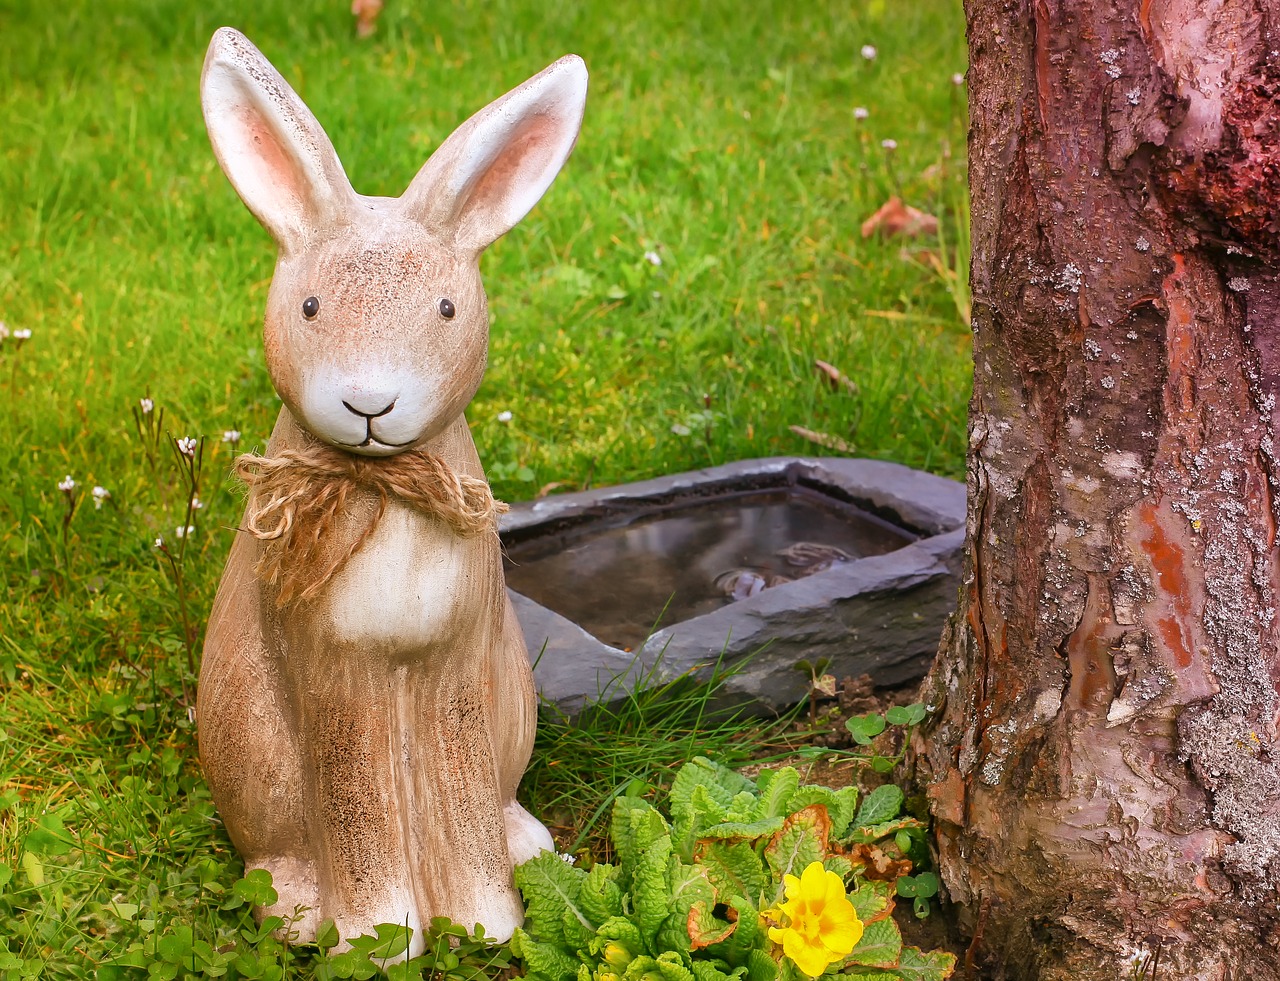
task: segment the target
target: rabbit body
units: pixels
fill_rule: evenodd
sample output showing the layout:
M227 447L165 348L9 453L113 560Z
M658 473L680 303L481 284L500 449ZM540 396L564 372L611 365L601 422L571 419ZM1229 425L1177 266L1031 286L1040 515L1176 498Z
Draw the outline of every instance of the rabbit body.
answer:
M443 520L392 497L370 535L312 599L280 607L278 588L255 574L265 543L242 532L235 540L209 621L197 705L201 760L223 822L248 867L270 870L279 899L261 913L301 918L290 928L305 943L328 918L346 939L386 922L414 928L410 956L420 950L423 927L440 915L505 939L524 918L511 867L553 844L548 832L514 800L532 746L537 710L528 653L505 590L497 534L461 535ZM484 477L463 413L484 374L489 318L478 268L478 254L536 203L571 150L582 115L587 77L579 59L564 58L470 119L432 156L401 199L368 198L353 192L322 129L281 77L244 37L224 27L211 42L201 86L207 123L218 159L241 196L281 248L265 317L265 359L283 405L266 457L323 445L375 459L410 450L431 452L457 475ZM346 553L379 504L373 492L356 493L322 543L322 558Z

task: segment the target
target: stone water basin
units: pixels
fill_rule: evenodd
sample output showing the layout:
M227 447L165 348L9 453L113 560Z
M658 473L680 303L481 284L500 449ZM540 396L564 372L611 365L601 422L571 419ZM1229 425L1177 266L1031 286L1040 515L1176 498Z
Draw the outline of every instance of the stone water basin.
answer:
M803 698L807 685L795 661L827 657L836 676L871 674L880 684L896 684L922 675L934 655L944 619L955 604L965 509L963 485L891 463L845 458L768 458L514 505L501 524L508 586L535 665L535 678L544 697L570 713L592 700L620 698L641 680L657 683L690 671L707 671L719 659L738 668L720 693L763 710L778 710Z

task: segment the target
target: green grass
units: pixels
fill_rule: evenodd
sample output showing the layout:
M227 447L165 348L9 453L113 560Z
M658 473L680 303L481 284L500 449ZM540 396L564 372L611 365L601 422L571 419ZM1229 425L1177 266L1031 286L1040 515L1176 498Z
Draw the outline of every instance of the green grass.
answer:
M217 823L197 766L188 708L193 683L172 585L151 544L181 521L184 499L165 447L153 472L133 432L132 407L148 392L165 411L166 431L208 435L198 528L183 560L196 632L206 617L240 507L220 433L236 427L248 446L263 444L279 406L263 367L260 326L273 249L217 169L200 118L197 77L211 31L225 22L245 30L293 83L328 130L358 191L397 195L430 152L464 117L568 50L584 55L593 79L580 145L542 204L483 260L494 321L489 374L468 416L499 497L525 499L550 482L570 490L749 457L822 451L790 432L794 424L851 442L858 453L961 476L970 367L961 270L967 264L963 96L950 77L965 68L961 14L952 0L661 4L413 3L390 0L374 39L356 42L346 2L77 0L57 5L0 3L0 319L33 338L0 346L0 947L51 975L78 975L142 935L188 926L208 937L236 929L242 912L216 909L240 869ZM581 822L626 779L658 780L669 765L732 739L690 735L696 713L651 736L604 716L570 736L549 727L528 785L535 810L576 803ZM902 258L903 243L860 238L859 223L895 192L942 219L943 233L916 262ZM852 377L858 393L831 389L812 367L821 357ZM55 485L67 473L79 481L75 514ZM86 493L96 483L112 491L108 506L95 511ZM557 758L569 782L548 774Z

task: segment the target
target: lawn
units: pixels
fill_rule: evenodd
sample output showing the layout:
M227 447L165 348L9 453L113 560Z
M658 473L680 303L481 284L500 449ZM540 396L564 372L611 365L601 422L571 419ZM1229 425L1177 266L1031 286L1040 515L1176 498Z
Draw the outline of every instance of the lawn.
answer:
M483 260L493 320L489 371L468 416L497 495L510 501L757 456L829 452L790 429L801 426L853 451L958 477L963 473L969 370L964 138L964 30L958 3L819 2L542 4L530 2L388 4L373 38L357 40L346 2L71 0L0 7L0 319L9 331L0 352L0 542L4 591L0 601L0 971L81 977L145 932L183 923L203 936L234 927L243 911L219 909L242 870L218 826L196 763L191 709L200 635L242 505L223 432L238 430L241 450L263 446L279 406L263 366L260 327L274 249L220 173L203 130L197 88L204 47L216 26L238 26L272 59L324 124L359 192L398 195L432 149L469 114L569 50L583 55L593 76L586 117L576 153L541 204ZM575 744L593 777L572 784L588 817L621 781L660 782L671 765L728 740L699 742L667 706L664 729L622 725L634 746L606 767L617 719ZM912 241L861 237L859 225L893 194L941 219L939 234ZM178 540L188 499L169 436L206 436L194 533ZM563 802L564 786L549 778L545 741L534 765L532 808ZM841 368L854 386L833 386L813 366L817 358Z

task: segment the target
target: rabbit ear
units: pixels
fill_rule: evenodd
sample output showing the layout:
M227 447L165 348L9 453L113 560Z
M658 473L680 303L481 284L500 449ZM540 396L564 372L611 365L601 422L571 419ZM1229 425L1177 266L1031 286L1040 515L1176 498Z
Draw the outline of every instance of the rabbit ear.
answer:
M588 75L583 60L569 54L471 117L438 148L414 179L402 198L405 213L454 241L459 248L479 253L523 218L541 198L565 162L576 141L585 108Z
M301 250L315 233L345 222L356 197L329 139L308 108L255 46L237 31L223 27L215 33L206 55L201 82L202 105L209 136L219 163L242 200L286 252Z

